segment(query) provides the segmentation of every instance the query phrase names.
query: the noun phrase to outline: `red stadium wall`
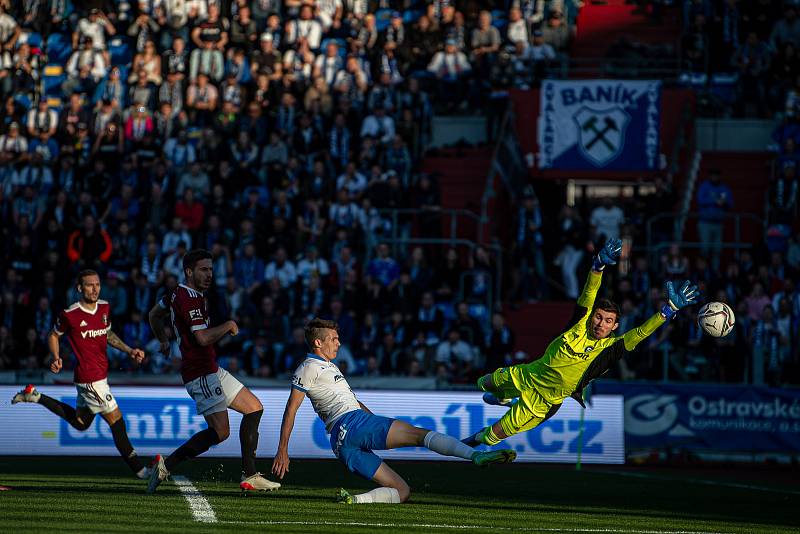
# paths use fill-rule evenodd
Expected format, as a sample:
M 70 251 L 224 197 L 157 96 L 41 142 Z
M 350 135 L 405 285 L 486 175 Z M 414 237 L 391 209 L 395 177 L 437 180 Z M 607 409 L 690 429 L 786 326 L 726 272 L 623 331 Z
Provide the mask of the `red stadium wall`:
M 534 90 L 525 91 L 519 90 L 512 90 L 511 97 L 515 114 L 515 126 L 521 149 L 523 154 L 538 154 L 539 150 L 537 129 L 540 103 L 540 90 Z M 666 155 L 669 161 L 679 130 L 686 105 L 694 107 L 694 95 L 690 89 L 663 89 L 662 94 L 661 125 L 661 153 Z M 637 179 L 649 173 L 635 172 L 603 171 L 566 171 L 542 170 L 534 167 L 531 171 L 531 178 L 558 179 L 574 178 L 611 179 Z

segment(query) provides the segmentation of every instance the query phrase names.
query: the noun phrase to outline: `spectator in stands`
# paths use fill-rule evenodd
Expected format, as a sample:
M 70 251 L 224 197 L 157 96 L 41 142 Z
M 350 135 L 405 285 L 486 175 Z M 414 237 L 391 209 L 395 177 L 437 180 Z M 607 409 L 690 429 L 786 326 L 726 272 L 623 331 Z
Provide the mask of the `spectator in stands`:
M 515 336 L 512 330 L 506 325 L 504 316 L 499 313 L 492 314 L 491 331 L 487 344 L 487 361 L 485 365 L 487 369 L 504 367 L 514 364 L 514 359 L 513 352 L 515 345 Z
M 435 365 L 442 365 L 447 366 L 451 374 L 465 378 L 465 371 L 473 365 L 475 358 L 475 352 L 473 347 L 465 341 L 461 339 L 460 332 L 457 328 L 451 328 L 447 333 L 447 338 L 437 345 L 434 361 Z
M 90 268 L 103 271 L 102 266 L 110 259 L 113 249 L 111 238 L 105 230 L 97 227 L 96 219 L 90 215 L 86 215 L 83 220 L 82 228 L 74 231 L 69 237 L 67 245 L 67 257 L 72 264 L 75 272 L 84 269 Z
M 712 266 L 715 270 L 719 270 L 719 256 L 723 237 L 722 233 L 725 215 L 733 206 L 732 192 L 729 187 L 722 182 L 719 170 L 714 169 L 710 171 L 708 179 L 703 181 L 699 186 L 696 200 L 699 212 L 698 228 L 701 244 L 701 251 L 706 257 L 710 257 Z
M 448 102 L 448 108 L 451 110 L 457 106 L 464 110 L 468 107 L 468 103 L 465 99 L 471 67 L 465 54 L 458 50 L 455 39 L 447 38 L 444 51 L 437 52 L 433 57 L 427 68 L 427 70 L 435 75 L 439 83 L 439 97 L 441 101 Z
M 516 46 L 520 42 L 525 49 L 530 43 L 529 30 L 527 21 L 522 18 L 522 13 L 518 5 L 512 5 L 508 17 L 508 25 L 506 30 L 508 42 L 513 46 Z
M 95 48 L 91 37 L 86 36 L 80 49 L 75 48 L 66 65 L 67 80 L 62 84 L 63 92 L 68 94 L 73 92 L 92 93 L 99 82 L 107 73 L 107 64 L 102 53 Z
M 756 105 L 759 116 L 764 116 L 766 108 L 766 89 L 764 83 L 764 76 L 769 66 L 770 57 L 767 45 L 760 40 L 756 32 L 750 31 L 744 44 L 735 53 L 731 61 L 733 65 L 737 67 L 739 72 L 738 99 L 739 114 L 743 116 L 746 112 L 745 108 L 748 103 Z
M 597 229 L 597 233 L 602 239 L 606 240 L 614 238 L 619 238 L 621 234 L 620 228 L 625 222 L 625 213 L 618 205 L 614 203 L 614 198 L 610 197 L 603 197 L 602 204 L 593 209 L 589 223 Z
M 516 237 L 514 245 L 514 254 L 516 273 L 513 294 L 524 301 L 535 298 L 541 300 L 548 295 L 544 258 L 542 227 L 542 216 L 538 200 L 532 187 L 528 186 L 523 195 L 523 205 L 519 208 L 516 220 Z

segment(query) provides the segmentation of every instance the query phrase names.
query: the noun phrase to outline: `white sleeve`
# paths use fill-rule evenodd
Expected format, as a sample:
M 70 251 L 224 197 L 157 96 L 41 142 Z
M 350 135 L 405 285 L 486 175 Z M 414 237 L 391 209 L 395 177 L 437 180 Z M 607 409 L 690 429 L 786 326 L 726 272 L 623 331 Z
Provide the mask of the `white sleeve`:
M 292 381 L 291 387 L 305 393 L 312 387 L 318 375 L 317 370 L 311 366 L 303 363 L 296 370 L 292 377 L 291 383 Z

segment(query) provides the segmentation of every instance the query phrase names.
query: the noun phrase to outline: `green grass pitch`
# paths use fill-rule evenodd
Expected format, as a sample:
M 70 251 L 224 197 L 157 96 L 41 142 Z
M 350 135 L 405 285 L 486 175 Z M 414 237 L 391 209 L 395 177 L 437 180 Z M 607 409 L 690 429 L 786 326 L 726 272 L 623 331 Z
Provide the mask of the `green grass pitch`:
M 403 505 L 373 505 L 345 506 L 332 501 L 338 486 L 357 492 L 373 487 L 332 461 L 294 461 L 280 491 L 242 496 L 238 488 L 239 463 L 235 460 L 201 459 L 182 465 L 179 474 L 187 477 L 200 493 L 190 502 L 173 482 L 164 482 L 155 495 L 144 494 L 145 482 L 130 478 L 122 461 L 114 458 L 46 458 L 0 457 L 0 485 L 9 488 L 0 492 L 0 532 L 240 532 L 244 530 L 305 533 L 432 532 L 624 532 L 632 534 L 691 533 L 797 532 L 800 527 L 800 489 L 797 471 L 773 470 L 767 473 L 733 469 L 695 470 L 591 466 L 577 472 L 574 466 L 525 464 L 502 465 L 481 469 L 459 462 L 391 462 L 392 466 L 408 480 L 414 491 L 410 502 Z M 198 501 L 211 507 L 215 522 L 197 522 L 190 506 Z M 261 468 L 266 471 L 270 461 L 261 460 Z

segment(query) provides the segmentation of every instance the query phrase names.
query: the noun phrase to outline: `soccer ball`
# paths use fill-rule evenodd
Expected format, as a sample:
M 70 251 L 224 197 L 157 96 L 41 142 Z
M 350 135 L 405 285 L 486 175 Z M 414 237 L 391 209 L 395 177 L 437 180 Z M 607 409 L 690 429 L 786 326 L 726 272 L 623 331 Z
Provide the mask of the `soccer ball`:
M 700 309 L 697 316 L 698 325 L 709 335 L 717 338 L 726 336 L 732 331 L 735 321 L 735 316 L 733 311 L 727 304 L 720 302 L 709 302 Z

